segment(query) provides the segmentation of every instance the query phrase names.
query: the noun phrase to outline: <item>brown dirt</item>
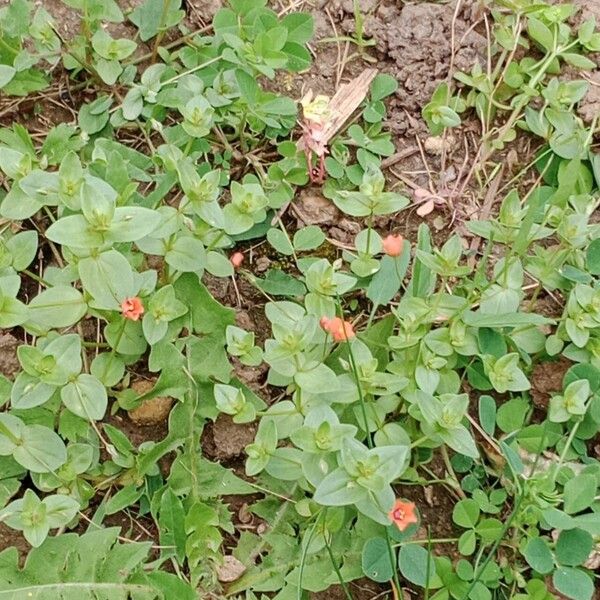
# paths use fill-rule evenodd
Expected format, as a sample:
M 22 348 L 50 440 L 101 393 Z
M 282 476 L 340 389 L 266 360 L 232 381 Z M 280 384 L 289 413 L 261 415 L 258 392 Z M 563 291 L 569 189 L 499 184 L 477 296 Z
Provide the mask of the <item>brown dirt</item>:
M 81 20 L 78 12 L 64 4 L 61 0 L 36 0 L 35 7 L 43 7 L 54 18 L 56 26 L 60 35 L 65 39 L 69 39 L 75 35 L 79 30 Z
M 421 132 L 425 132 L 424 125 L 420 119 L 420 110 L 429 100 L 436 87 L 448 77 L 452 53 L 452 34 L 454 11 L 454 3 L 444 4 L 432 3 L 402 4 L 394 2 L 383 2 L 365 19 L 365 32 L 376 40 L 376 49 L 386 71 L 395 77 L 399 84 L 395 100 L 391 103 L 392 115 L 390 122 L 395 133 L 410 133 L 416 126 Z M 469 31 L 470 25 L 478 19 L 476 2 L 466 2 L 454 22 L 454 67 L 459 70 L 469 70 L 477 62 L 483 65 L 485 59 L 486 39 L 474 29 Z M 347 32 L 355 28 L 353 18 L 348 18 L 341 24 Z
M 121 413 L 105 417 L 105 421 L 111 425 L 121 430 L 129 439 L 136 448 L 142 443 L 148 441 L 160 441 L 164 439 L 168 433 L 168 423 L 166 420 L 155 424 L 151 426 L 141 427 L 133 423 L 129 418 L 125 418 Z
M 102 523 L 106 527 L 120 526 L 121 530 L 121 536 L 131 541 L 139 542 L 150 541 L 157 543 L 159 535 L 157 526 L 153 519 L 148 515 L 138 515 L 131 511 L 120 511 L 122 512 L 107 516 Z M 77 530 L 79 534 L 88 529 L 86 524 L 82 531 Z M 152 549 L 152 555 L 158 554 L 158 550 Z
M 17 357 L 17 349 L 21 343 L 16 337 L 9 333 L 0 333 L 0 373 L 5 376 L 11 379 L 21 370 L 21 367 Z
M 222 461 L 227 461 L 240 456 L 247 445 L 253 442 L 257 427 L 255 423 L 238 425 L 234 423 L 228 415 L 221 414 L 214 423 L 207 424 L 204 430 L 202 440 L 202 447 L 205 454 L 210 458 Z
M 595 18 L 596 24 L 600 23 L 600 3 L 597 2 L 597 0 L 574 0 L 573 4 L 582 10 L 577 16 L 579 23 L 591 18 Z
M 580 117 L 587 123 L 591 123 L 596 115 L 600 114 L 600 71 L 595 71 L 590 76 L 590 87 L 586 96 L 579 105 L 578 110 Z
M 467 142 L 479 135 L 479 126 L 476 119 L 468 117 L 460 128 L 454 131 L 444 161 L 431 145 L 432 141 L 420 113 L 437 85 L 448 78 L 451 61 L 456 69 L 470 70 L 475 62 L 485 63 L 486 55 L 486 40 L 479 32 L 484 31 L 475 1 L 465 3 L 454 21 L 454 1 L 448 4 L 430 3 L 401 4 L 389 1 L 363 0 L 360 5 L 365 21 L 365 37 L 372 36 L 377 44 L 364 50 L 374 61 L 379 71 L 394 76 L 399 84 L 397 92 L 388 101 L 388 117 L 385 125 L 393 132 L 392 139 L 398 153 L 408 153 L 386 172 L 390 187 L 411 197 L 415 188 L 423 188 L 447 198 L 425 219 L 415 214 L 416 205 L 397 215 L 378 217 L 374 222 L 381 234 L 400 233 L 410 241 L 415 241 L 418 228 L 423 221 L 429 225 L 436 243 L 442 243 L 457 229 L 464 234 L 462 220 L 479 209 L 468 188 L 460 197 L 453 198 L 455 186 L 459 190 Z M 355 45 L 321 40 L 355 33 L 352 0 L 333 0 L 319 3 L 312 13 L 315 20 L 315 60 L 309 72 L 289 83 L 276 82 L 275 89 L 299 99 L 308 88 L 317 93 L 333 94 L 339 82 L 346 82 L 370 64 L 356 56 Z M 331 238 L 344 244 L 351 244 L 364 223 L 337 214 L 336 208 L 321 197 L 319 188 L 304 188 L 291 208 L 299 222 L 316 222 L 327 227 Z M 529 148 L 518 154 L 519 162 L 526 162 L 530 152 Z M 425 156 L 419 152 L 416 137 L 425 145 Z M 342 62 L 345 66 L 340 78 L 339 67 Z M 454 46 L 451 41 L 454 27 Z
M 295 201 L 292 209 L 297 218 L 298 227 L 317 224 L 322 225 L 330 225 L 339 222 L 341 214 L 335 205 L 321 194 L 318 188 L 311 187 L 305 189 L 300 192 L 298 197 Z
M 385 591 L 389 586 L 380 585 L 365 578 L 351 582 L 349 585 L 350 592 L 353 600 L 373 600 L 376 598 L 380 600 L 387 600 L 392 598 L 391 590 L 388 595 Z M 338 584 L 322 592 L 314 593 L 309 593 L 310 600 L 344 600 L 347 598 L 343 589 Z
M 223 7 L 224 3 L 220 0 L 187 0 L 188 13 L 188 17 L 197 19 L 202 25 L 210 23 L 218 10 Z
M 236 324 L 240 327 L 255 333 L 255 342 L 260 346 L 269 335 L 270 329 L 270 324 L 264 313 L 264 305 L 267 301 L 260 291 L 255 287 L 242 275 L 235 276 L 235 286 L 230 278 L 218 278 L 205 274 L 203 281 L 211 293 L 219 302 L 236 309 Z M 250 246 L 246 248 L 238 248 L 244 251 L 245 257 L 243 267 L 253 272 L 257 271 L 255 261 L 262 256 L 263 252 L 257 252 L 257 246 L 268 247 L 266 242 L 262 241 L 256 246 Z
M 537 299 L 535 302 L 535 312 L 543 316 L 553 319 L 559 319 L 562 315 L 564 304 L 564 297 L 560 291 L 554 291 L 552 296 L 548 295 Z M 524 305 L 528 310 L 529 306 L 529 301 L 526 301 Z
M 531 394 L 533 402 L 538 408 L 547 409 L 551 395 L 560 393 L 563 388 L 562 382 L 565 374 L 572 365 L 572 362 L 561 356 L 559 360 L 555 361 L 539 363 L 533 369 L 531 382 L 532 384 Z
M 19 553 L 22 558 L 26 555 L 30 548 L 28 543 L 19 531 L 13 530 L 3 523 L 0 522 L 0 552 L 10 547 L 16 547 Z
M 128 412 L 129 417 L 136 425 L 145 427 L 149 426 L 153 426 L 167 421 L 174 401 L 169 397 L 158 397 L 144 401 L 139 407 Z
M 142 402 L 140 406 L 132 410 L 128 411 L 128 416 L 135 425 L 147 427 L 155 426 L 167 422 L 172 407 L 174 402 L 173 398 L 167 397 L 156 397 Z M 139 395 L 143 395 L 152 389 L 155 384 L 155 380 L 138 379 L 131 384 L 131 388 Z

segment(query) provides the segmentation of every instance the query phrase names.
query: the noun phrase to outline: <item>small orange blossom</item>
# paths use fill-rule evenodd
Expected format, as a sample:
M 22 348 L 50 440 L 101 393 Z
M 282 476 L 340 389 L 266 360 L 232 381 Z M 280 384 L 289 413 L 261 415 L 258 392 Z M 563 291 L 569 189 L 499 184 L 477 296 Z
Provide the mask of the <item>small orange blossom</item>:
M 403 245 L 404 241 L 402 235 L 393 235 L 391 234 L 382 240 L 383 252 L 389 256 L 396 257 L 401 255 L 403 250 Z
M 329 324 L 331 320 L 331 319 L 325 316 L 322 316 L 319 322 L 321 327 L 324 331 L 329 332 Z
M 355 337 L 355 333 L 352 324 L 337 317 L 330 319 L 326 317 L 322 317 L 320 320 L 320 324 L 321 328 L 332 335 L 334 341 L 339 342 L 346 341 Z
M 230 261 L 234 268 L 239 268 L 242 264 L 244 260 L 244 256 L 242 252 L 234 252 L 230 257 Z
M 415 504 L 412 502 L 403 501 L 398 498 L 395 502 L 393 507 L 388 514 L 391 521 L 397 526 L 400 531 L 404 531 L 406 529 L 412 524 L 418 523 L 418 518 Z
M 134 321 L 139 320 L 140 316 L 144 314 L 144 307 L 140 298 L 138 297 L 131 297 L 129 298 L 125 298 L 121 304 L 121 308 L 123 316 L 127 319 Z

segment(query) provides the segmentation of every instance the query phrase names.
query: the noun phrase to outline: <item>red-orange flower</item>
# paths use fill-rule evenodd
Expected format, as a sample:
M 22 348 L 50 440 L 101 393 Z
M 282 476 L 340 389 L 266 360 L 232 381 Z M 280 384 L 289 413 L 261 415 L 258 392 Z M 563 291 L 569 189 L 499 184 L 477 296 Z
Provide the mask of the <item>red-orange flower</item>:
M 341 342 L 346 341 L 355 337 L 355 333 L 352 324 L 337 317 L 330 319 L 323 317 L 320 320 L 320 325 L 322 329 L 331 334 L 333 338 L 336 342 Z
M 402 255 L 404 241 L 402 235 L 391 235 L 391 234 L 382 240 L 383 249 L 384 253 L 390 256 L 395 257 Z
M 234 252 L 230 257 L 230 261 L 234 268 L 239 268 L 242 264 L 244 260 L 244 254 L 241 252 Z
M 412 502 L 403 501 L 397 498 L 393 507 L 388 514 L 391 521 L 397 526 L 400 531 L 404 531 L 406 529 L 412 524 L 418 524 L 418 517 L 415 504 Z
M 132 297 L 130 298 L 126 298 L 121 304 L 121 308 L 123 316 L 128 319 L 135 321 L 139 320 L 140 316 L 144 314 L 144 307 L 140 298 L 138 297 Z
M 325 316 L 324 316 L 320 319 L 319 323 L 321 328 L 326 332 L 329 332 L 329 323 L 333 320 Z

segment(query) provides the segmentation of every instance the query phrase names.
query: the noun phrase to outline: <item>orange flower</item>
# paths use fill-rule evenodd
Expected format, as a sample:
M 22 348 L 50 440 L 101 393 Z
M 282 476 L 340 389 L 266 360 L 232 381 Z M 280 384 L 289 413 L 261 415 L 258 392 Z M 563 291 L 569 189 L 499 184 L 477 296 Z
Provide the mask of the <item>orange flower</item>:
M 388 514 L 391 521 L 397 526 L 400 531 L 404 531 L 406 529 L 412 524 L 418 523 L 418 518 L 415 504 L 412 502 L 407 502 L 397 499 L 392 509 Z
M 321 327 L 324 331 L 329 332 L 329 325 L 331 321 L 332 320 L 325 316 L 323 316 L 320 320 L 319 322 Z
M 339 342 L 346 341 L 355 337 L 355 333 L 352 324 L 337 317 L 330 319 L 326 317 L 321 317 L 320 324 L 324 330 L 332 335 L 334 341 Z
M 230 257 L 230 261 L 233 266 L 235 269 L 239 268 L 242 264 L 244 260 L 244 256 L 242 252 L 234 252 Z
M 135 321 L 139 320 L 140 316 L 144 314 L 144 307 L 140 298 L 138 297 L 132 297 L 130 298 L 126 298 L 121 304 L 121 308 L 123 316 L 127 319 Z
M 384 238 L 382 244 L 384 253 L 389 256 L 396 257 L 401 255 L 403 250 L 403 243 L 404 241 L 402 235 L 391 235 L 391 234 Z

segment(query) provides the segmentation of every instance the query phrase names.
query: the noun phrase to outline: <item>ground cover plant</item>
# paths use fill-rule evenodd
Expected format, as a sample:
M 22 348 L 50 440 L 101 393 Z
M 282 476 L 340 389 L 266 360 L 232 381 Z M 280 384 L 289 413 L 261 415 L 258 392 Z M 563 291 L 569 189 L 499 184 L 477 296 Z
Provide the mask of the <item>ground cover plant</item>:
M 40 3 L 9 0 L 0 13 L 0 599 L 265 599 L 590 600 L 597 597 L 600 544 L 600 248 L 599 204 L 600 34 L 592 1 L 577 4 L 503 0 L 444 4 L 372 2 L 286 3 L 246 0 L 211 3 L 175 0 L 65 0 Z

